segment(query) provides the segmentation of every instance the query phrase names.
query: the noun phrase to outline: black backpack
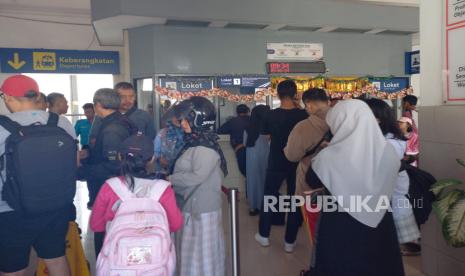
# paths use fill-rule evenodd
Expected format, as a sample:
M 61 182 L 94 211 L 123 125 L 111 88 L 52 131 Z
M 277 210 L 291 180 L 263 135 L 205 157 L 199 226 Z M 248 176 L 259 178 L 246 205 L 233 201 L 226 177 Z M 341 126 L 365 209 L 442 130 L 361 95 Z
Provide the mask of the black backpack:
M 430 191 L 432 185 L 437 182 L 435 178 L 431 174 L 416 167 L 406 164 L 408 165 L 404 165 L 410 181 L 408 198 L 413 207 L 413 212 L 418 226 L 422 225 L 427 221 L 430 214 L 432 210 L 432 204 L 435 199 L 434 193 Z
M 5 144 L 5 152 L 0 159 L 2 172 L 6 168 L 6 179 L 2 179 L 3 184 L 2 198 L 16 211 L 28 214 L 38 214 L 65 208 L 71 205 L 76 191 L 77 149 L 76 141 L 64 130 L 57 126 L 59 117 L 56 113 L 50 113 L 47 125 L 36 124 L 28 126 L 22 126 L 5 116 L 0 116 L 0 125 L 10 132 Z

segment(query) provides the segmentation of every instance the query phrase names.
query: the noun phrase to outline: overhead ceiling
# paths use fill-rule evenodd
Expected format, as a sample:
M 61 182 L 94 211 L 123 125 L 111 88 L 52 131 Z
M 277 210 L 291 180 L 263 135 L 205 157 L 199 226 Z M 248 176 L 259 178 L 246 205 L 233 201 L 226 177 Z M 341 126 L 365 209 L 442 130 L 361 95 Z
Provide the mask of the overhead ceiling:
M 79 16 L 88 19 L 93 25 L 101 45 L 121 45 L 123 40 L 123 30 L 151 24 L 164 25 L 178 27 L 182 26 L 236 29 L 261 29 L 271 31 L 330 32 L 342 33 L 407 35 L 418 32 L 418 0 L 257 0 L 153 0 L 4 0 L 0 0 L 0 16 L 11 13 L 46 14 L 58 14 L 73 17 Z
M 285 1 L 279 0 L 174 0 L 167 1 L 161 0 L 139 0 L 135 3 L 131 0 L 91 0 L 92 6 L 92 21 L 100 42 L 107 45 L 119 45 L 123 39 L 122 30 L 145 25 L 152 19 L 152 24 L 164 25 L 178 27 L 203 27 L 269 30 L 273 31 L 332 32 L 360 34 L 408 35 L 418 32 L 419 20 L 419 9 L 415 6 L 414 0 L 407 0 L 401 5 L 401 0 L 292 0 Z M 118 19 L 122 16 L 131 24 L 127 25 L 121 24 Z
M 369 4 L 388 5 L 398 6 L 413 7 L 419 7 L 419 4 L 420 0 L 341 0 L 344 1 L 348 1 L 365 2 Z
M 45 12 L 52 13 L 70 13 L 75 12 L 90 15 L 90 0 L 0 0 L 0 12 L 9 11 Z

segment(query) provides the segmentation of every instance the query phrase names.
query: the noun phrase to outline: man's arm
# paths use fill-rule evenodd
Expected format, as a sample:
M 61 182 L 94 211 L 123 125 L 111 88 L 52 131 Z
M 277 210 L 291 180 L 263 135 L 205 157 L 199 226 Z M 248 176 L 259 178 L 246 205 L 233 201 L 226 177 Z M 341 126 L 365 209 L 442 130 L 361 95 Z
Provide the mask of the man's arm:
M 81 121 L 79 120 L 78 120 L 75 125 L 74 127 L 76 135 L 76 137 L 79 137 L 81 135 L 80 128 Z
M 305 155 L 306 151 L 306 149 L 303 142 L 305 138 L 304 136 L 303 138 L 303 131 L 301 131 L 301 126 L 299 123 L 291 132 L 288 138 L 287 144 L 285 148 L 284 149 L 284 153 L 287 159 L 292 162 L 297 162 L 301 160 Z
M 102 136 L 103 152 L 104 161 L 92 165 L 84 166 L 83 170 L 87 178 L 94 176 L 99 176 L 97 177 L 115 175 L 119 173 L 120 169 L 120 162 L 118 158 L 118 153 L 120 146 L 125 139 L 129 136 L 129 132 L 122 127 L 110 127 L 105 129 Z
M 148 112 L 146 112 L 147 118 L 147 123 L 145 129 L 145 135 L 151 139 L 151 140 L 155 139 L 156 135 L 155 124 L 153 119 Z
M 93 139 L 97 138 L 98 133 L 101 127 L 102 121 L 102 119 L 100 117 L 96 116 L 95 117 L 92 124 L 89 135 L 89 141 Z
M 232 120 L 229 120 L 226 122 L 221 126 L 220 127 L 217 131 L 218 134 L 231 134 L 232 128 Z

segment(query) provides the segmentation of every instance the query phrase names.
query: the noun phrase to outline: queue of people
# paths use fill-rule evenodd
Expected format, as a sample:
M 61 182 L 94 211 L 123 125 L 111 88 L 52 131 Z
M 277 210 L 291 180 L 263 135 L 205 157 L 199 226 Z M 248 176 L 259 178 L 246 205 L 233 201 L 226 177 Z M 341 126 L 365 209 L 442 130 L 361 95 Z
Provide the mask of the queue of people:
M 0 271 L 6 275 L 24 275 L 32 247 L 45 263 L 50 275 L 72 275 L 64 253 L 69 221 L 75 220 L 73 201 L 76 180 L 87 181 L 89 192 L 90 226 L 94 233 L 94 243 L 97 260 L 97 275 L 109 275 L 119 269 L 134 274 L 143 272 L 147 275 L 226 275 L 225 246 L 222 213 L 222 184 L 228 173 L 227 162 L 215 132 L 216 112 L 214 105 L 204 97 L 193 97 L 171 106 L 163 117 L 165 127 L 156 136 L 152 117 L 146 112 L 136 108 L 134 87 L 128 83 L 119 83 L 113 88 L 101 88 L 94 93 L 93 102 L 83 106 L 86 117 L 73 127 L 64 116 L 69 108 L 63 94 L 53 93 L 45 98 L 35 81 L 29 77 L 18 75 L 7 78 L 0 88 L 6 106 L 13 113 L 0 117 L 0 152 L 1 156 L 0 201 Z M 288 211 L 266 209 L 267 198 L 280 198 L 280 186 L 286 183 L 288 197 L 305 196 L 318 192 L 321 197 L 332 196 L 343 210 L 338 212 L 322 210 L 319 214 L 309 275 L 404 275 L 401 254 L 417 254 L 420 250 L 417 241 L 420 235 L 411 206 L 402 208 L 396 203 L 404 200 L 409 190 L 409 177 L 400 164 L 418 162 L 418 134 L 411 114 L 416 105 L 416 98 L 408 97 L 403 105 L 410 113 L 396 121 L 391 108 L 382 100 L 343 100 L 331 107 L 329 95 L 322 89 L 309 89 L 299 98 L 296 83 L 287 79 L 277 86 L 281 106 L 273 110 L 263 105 L 254 107 L 250 115 L 248 106 L 237 107 L 238 117 L 224 126 L 219 132 L 232 134 L 231 144 L 235 150 L 238 164 L 246 179 L 247 200 L 251 215 L 259 215 L 258 230 L 254 239 L 263 247 L 269 247 L 273 224 L 287 225 L 283 243 L 285 252 L 292 253 L 296 245 L 297 234 L 306 214 L 299 209 Z M 365 204 L 374 211 L 346 209 L 353 196 L 369 197 Z M 45 153 L 56 159 L 31 169 L 36 157 Z M 379 202 L 387 198 L 393 210 L 377 209 Z M 33 180 L 44 190 L 31 190 Z M 77 134 L 81 141 L 81 149 L 77 145 Z M 339 229 L 344 224 L 344 235 Z

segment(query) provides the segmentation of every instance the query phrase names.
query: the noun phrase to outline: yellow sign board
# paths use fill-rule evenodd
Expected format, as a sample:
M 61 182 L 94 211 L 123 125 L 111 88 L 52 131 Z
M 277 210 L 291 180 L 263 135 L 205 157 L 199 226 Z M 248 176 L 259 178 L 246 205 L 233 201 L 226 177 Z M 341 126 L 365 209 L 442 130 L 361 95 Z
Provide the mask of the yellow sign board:
M 33 69 L 36 70 L 43 70 L 45 71 L 56 70 L 56 56 L 55 52 L 33 52 Z

